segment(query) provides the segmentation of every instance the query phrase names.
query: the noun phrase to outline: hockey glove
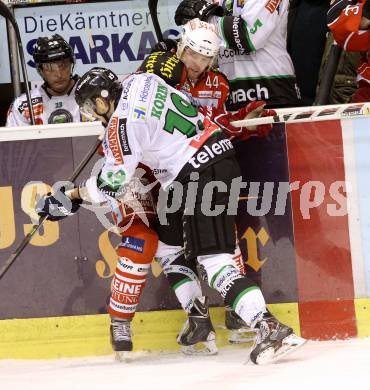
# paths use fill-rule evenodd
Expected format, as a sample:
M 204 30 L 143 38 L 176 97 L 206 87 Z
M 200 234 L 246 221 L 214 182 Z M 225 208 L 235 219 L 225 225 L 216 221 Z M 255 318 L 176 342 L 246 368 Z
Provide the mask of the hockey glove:
M 266 104 L 264 101 L 253 101 L 246 106 L 240 109 L 237 113 L 233 114 L 233 120 L 237 120 L 250 119 L 262 117 L 275 116 L 277 115 L 276 111 L 269 109 L 263 109 Z M 263 125 L 243 127 L 243 134 L 237 139 L 243 140 L 247 139 L 251 136 L 255 135 L 261 138 L 267 137 L 274 126 L 271 124 L 265 124 Z
M 75 199 L 71 200 L 68 196 L 65 195 L 65 190 L 62 186 L 59 191 L 52 195 L 49 193 L 38 201 L 36 205 L 36 210 L 37 214 L 41 217 L 47 216 L 47 219 L 51 221 L 58 221 L 76 213 L 82 203 L 82 199 Z
M 222 17 L 224 14 L 224 9 L 220 5 L 203 0 L 183 0 L 179 5 L 176 10 L 175 15 L 175 21 L 176 25 L 180 26 L 185 24 L 189 21 L 195 18 L 198 18 L 203 21 L 207 21 L 210 16 L 217 16 Z
M 267 104 L 263 101 L 255 101 L 250 103 L 235 113 L 229 112 L 225 110 L 208 107 L 203 107 L 199 110 L 204 116 L 218 125 L 221 129 L 226 137 L 230 139 L 246 140 L 252 136 L 265 137 L 268 135 L 272 128 L 272 124 L 266 124 L 266 125 L 235 127 L 230 122 L 238 120 L 257 118 L 258 117 L 273 116 L 277 113 L 273 110 L 264 110 L 263 107 Z
M 153 47 L 151 53 L 157 52 L 159 51 L 163 51 L 167 52 L 172 50 L 176 50 L 177 48 L 177 41 L 172 39 L 163 39 L 165 40 L 156 43 Z

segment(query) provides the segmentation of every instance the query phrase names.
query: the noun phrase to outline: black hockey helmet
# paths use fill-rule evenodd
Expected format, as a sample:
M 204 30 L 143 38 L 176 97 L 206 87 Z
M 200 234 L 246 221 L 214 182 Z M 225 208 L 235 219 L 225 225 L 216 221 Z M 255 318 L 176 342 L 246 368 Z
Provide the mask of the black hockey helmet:
M 77 82 L 75 90 L 75 99 L 80 108 L 84 113 L 88 114 L 96 111 L 96 106 L 95 101 L 98 96 L 108 100 L 116 99 L 119 96 L 122 89 L 121 85 L 118 81 L 118 76 L 109 69 L 98 67 L 94 67 L 84 74 Z
M 65 59 L 70 59 L 72 64 L 76 63 L 75 62 L 75 58 L 72 47 L 69 44 L 63 37 L 58 34 L 56 34 L 50 37 L 40 37 L 38 38 L 34 47 L 33 58 L 38 69 L 41 64 L 48 63 L 58 61 Z

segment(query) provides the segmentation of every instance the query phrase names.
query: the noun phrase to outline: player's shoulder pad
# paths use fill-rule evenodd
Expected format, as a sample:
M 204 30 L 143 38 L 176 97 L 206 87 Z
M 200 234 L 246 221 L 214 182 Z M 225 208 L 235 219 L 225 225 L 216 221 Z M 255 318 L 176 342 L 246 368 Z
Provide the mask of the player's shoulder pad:
M 168 84 L 173 87 L 175 87 L 181 82 L 181 78 L 182 72 L 184 65 L 177 57 L 173 52 L 159 51 L 150 54 L 143 62 L 139 68 L 139 71 L 150 73 L 152 73 L 160 77 Z

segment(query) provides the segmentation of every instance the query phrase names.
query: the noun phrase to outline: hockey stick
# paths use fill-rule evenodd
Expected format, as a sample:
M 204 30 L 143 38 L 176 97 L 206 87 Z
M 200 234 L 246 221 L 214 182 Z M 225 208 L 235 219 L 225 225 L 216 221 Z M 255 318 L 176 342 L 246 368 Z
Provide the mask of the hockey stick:
M 360 116 L 370 116 L 370 103 L 358 103 L 354 104 L 350 104 L 301 107 L 276 110 L 277 114 L 276 116 L 263 117 L 252 119 L 247 119 L 231 122 L 231 124 L 237 127 L 246 126 L 252 126 L 276 123 L 288 123 L 307 122 L 329 120 L 335 120 Z
M 148 0 L 148 6 L 150 13 L 152 21 L 155 31 L 158 41 L 158 42 L 162 42 L 163 40 L 163 36 L 158 19 L 157 10 L 158 0 Z
M 0 281 L 10 267 L 15 261 L 23 251 L 27 245 L 28 245 L 32 238 L 41 227 L 47 219 L 47 216 L 45 216 L 40 218 L 38 224 L 33 226 L 30 232 L 24 238 L 21 243 L 6 261 L 4 265 L 0 269 Z M 83 159 L 78 166 L 74 171 L 69 179 L 69 181 L 73 183 L 95 154 L 101 143 L 102 137 L 99 137 L 93 146 Z
M 19 30 L 17 23 L 13 15 L 10 11 L 8 7 L 0 0 L 0 14 L 6 19 L 10 21 L 14 29 L 17 38 L 18 50 L 20 58 L 22 71 L 25 85 L 27 101 L 29 109 L 31 124 L 35 126 L 35 118 L 33 108 L 31 101 L 31 96 L 30 92 L 28 76 L 26 66 L 24 55 L 23 47 Z
M 316 99 L 314 105 L 323 105 L 329 103 L 330 94 L 334 80 L 337 69 L 339 64 L 340 58 L 342 52 L 342 48 L 334 41 L 330 48 L 327 62 L 324 70 L 322 79 L 319 88 Z

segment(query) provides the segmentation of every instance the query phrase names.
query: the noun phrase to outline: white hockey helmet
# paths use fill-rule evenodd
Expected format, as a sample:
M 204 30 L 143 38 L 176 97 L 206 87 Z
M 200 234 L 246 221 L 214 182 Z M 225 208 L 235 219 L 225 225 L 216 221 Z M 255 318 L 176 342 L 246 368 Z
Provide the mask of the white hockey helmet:
M 177 52 L 177 56 L 180 60 L 186 46 L 194 51 L 202 55 L 209 57 L 215 58 L 218 54 L 220 45 L 220 39 L 218 35 L 214 26 L 197 18 L 191 20 L 184 25 L 184 29 L 178 44 Z

